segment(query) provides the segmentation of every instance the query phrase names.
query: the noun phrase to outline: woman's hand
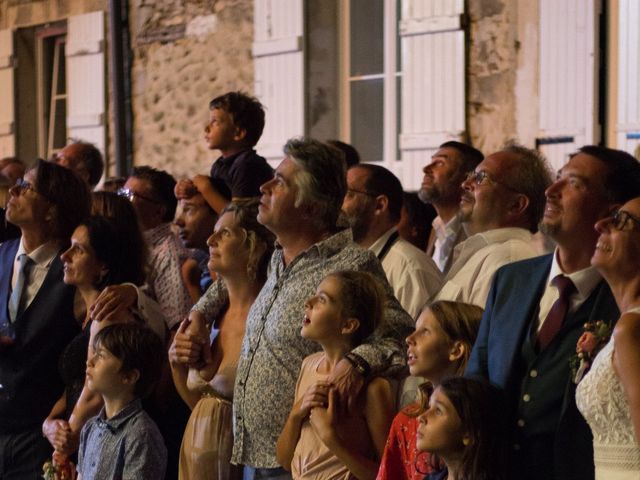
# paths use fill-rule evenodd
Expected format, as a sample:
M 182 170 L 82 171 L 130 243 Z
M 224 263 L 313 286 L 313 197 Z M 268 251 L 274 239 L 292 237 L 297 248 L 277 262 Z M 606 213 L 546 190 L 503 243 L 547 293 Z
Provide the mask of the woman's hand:
M 309 417 L 310 424 L 318 437 L 329 448 L 336 440 L 336 428 L 338 415 L 337 410 L 337 404 L 338 394 L 335 389 L 330 388 L 327 395 L 328 401 L 325 407 L 316 407 L 311 410 Z
M 331 387 L 331 383 L 327 381 L 319 381 L 310 386 L 299 401 L 294 407 L 294 414 L 298 419 L 302 421 L 310 414 L 311 410 L 317 407 L 326 407 L 328 403 L 328 395 Z
M 74 432 L 70 427 L 67 421 L 59 419 L 46 419 L 43 425 L 43 432 L 45 436 L 56 451 L 64 455 L 68 456 L 77 451 L 79 444 L 79 432 Z

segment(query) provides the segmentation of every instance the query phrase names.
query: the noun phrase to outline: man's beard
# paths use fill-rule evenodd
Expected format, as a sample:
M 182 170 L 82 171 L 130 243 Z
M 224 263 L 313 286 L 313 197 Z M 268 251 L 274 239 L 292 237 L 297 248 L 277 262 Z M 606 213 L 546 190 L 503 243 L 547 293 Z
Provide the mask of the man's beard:
M 419 190 L 418 195 L 419 199 L 424 203 L 433 203 L 437 201 L 442 198 L 442 191 L 436 186 L 434 185 L 430 187 L 424 187 Z

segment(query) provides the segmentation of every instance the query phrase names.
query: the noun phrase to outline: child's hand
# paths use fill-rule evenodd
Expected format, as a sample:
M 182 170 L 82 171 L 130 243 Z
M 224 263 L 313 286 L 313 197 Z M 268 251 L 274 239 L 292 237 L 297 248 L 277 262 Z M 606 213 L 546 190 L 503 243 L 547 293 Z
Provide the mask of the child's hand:
M 337 407 L 338 393 L 334 388 L 330 388 L 328 394 L 328 402 L 326 408 L 320 407 L 313 408 L 309 416 L 310 423 L 317 436 L 321 439 L 323 443 L 329 447 L 336 439 L 337 412 Z
M 212 188 L 210 178 L 209 176 L 200 174 L 194 176 L 192 180 L 193 183 L 199 192 L 202 193 Z
M 197 188 L 191 180 L 187 179 L 182 179 L 184 180 L 179 180 L 174 188 L 174 195 L 178 200 L 186 198 L 190 198 L 198 193 Z
M 321 380 L 310 386 L 298 403 L 296 415 L 300 420 L 304 420 L 309 414 L 312 409 L 318 407 L 325 407 L 328 402 L 328 395 L 331 384 L 329 382 Z

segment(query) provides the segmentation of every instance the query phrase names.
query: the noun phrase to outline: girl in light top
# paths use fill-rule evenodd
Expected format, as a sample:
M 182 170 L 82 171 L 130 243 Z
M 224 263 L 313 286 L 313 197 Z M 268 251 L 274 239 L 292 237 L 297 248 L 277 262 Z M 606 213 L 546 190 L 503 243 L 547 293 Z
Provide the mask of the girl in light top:
M 506 452 L 506 440 L 504 399 L 501 391 L 482 380 L 460 377 L 451 377 L 442 381 L 430 396 L 428 409 L 419 416 L 420 424 L 418 429 L 417 444 L 419 450 L 432 453 L 432 461 L 435 465 L 444 462 L 444 468 L 427 476 L 424 480 L 505 480 Z
M 326 276 L 318 287 L 315 295 L 307 300 L 301 333 L 302 337 L 317 342 L 323 350 L 309 356 L 303 362 L 295 391 L 295 402 L 277 444 L 277 459 L 284 468 L 291 470 L 294 479 L 330 478 L 335 479 L 349 478 L 368 479 L 375 478 L 394 408 L 393 394 L 390 384 L 382 378 L 373 378 L 363 390 L 356 413 L 345 418 L 338 418 L 337 392 L 327 380 L 336 364 L 373 332 L 381 321 L 384 302 L 384 292 L 376 279 L 367 272 L 339 271 Z

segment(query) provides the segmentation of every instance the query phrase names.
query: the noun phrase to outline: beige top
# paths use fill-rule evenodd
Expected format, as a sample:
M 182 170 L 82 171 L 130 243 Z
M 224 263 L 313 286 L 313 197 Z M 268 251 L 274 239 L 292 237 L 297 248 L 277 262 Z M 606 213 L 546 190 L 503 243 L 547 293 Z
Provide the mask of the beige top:
M 294 479 L 332 480 L 345 479 L 354 479 L 344 464 L 336 457 L 330 451 L 315 434 L 307 418 L 302 426 L 300 437 L 292 459 L 291 470 Z M 362 407 L 354 410 L 360 412 L 357 416 L 339 420 L 338 434 L 345 444 L 358 450 L 362 455 L 371 456 L 375 450 L 368 431 L 363 409 L 364 405 L 364 395 L 363 395 Z M 317 373 L 318 369 L 325 357 L 323 352 L 318 352 L 305 358 L 302 364 L 296 388 L 295 401 L 298 401 L 311 385 L 320 380 L 326 379 L 329 375 Z

